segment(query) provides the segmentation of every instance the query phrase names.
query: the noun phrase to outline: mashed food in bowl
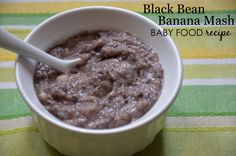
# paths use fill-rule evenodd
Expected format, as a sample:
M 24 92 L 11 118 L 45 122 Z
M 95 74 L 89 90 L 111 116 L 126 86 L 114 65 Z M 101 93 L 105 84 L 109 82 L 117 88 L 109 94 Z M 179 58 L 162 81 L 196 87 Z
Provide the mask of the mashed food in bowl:
M 101 30 L 97 31 L 90 31 L 82 32 L 64 41 L 49 49 L 47 53 L 62 59 L 71 59 L 80 58 L 84 61 L 75 71 L 64 73 L 57 71 L 42 63 L 38 63 L 34 76 L 34 85 L 39 100 L 49 112 L 66 123 L 79 127 L 94 129 L 101 129 L 118 127 L 129 123 L 143 116 L 154 104 L 157 101 L 162 89 L 163 81 L 163 70 L 162 66 L 159 62 L 158 54 L 155 50 L 145 44 L 138 38 L 134 35 L 126 32 L 110 31 Z

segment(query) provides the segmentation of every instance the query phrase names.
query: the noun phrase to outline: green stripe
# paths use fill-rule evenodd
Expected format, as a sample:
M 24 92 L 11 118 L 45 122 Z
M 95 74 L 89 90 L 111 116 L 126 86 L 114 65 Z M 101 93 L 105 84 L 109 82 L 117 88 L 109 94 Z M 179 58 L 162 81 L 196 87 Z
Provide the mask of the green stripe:
M 0 68 L 0 82 L 15 82 L 14 73 L 14 68 Z
M 49 13 L 45 14 L 0 14 L 0 25 L 36 25 L 40 23 L 50 17 L 56 14 L 56 13 Z M 147 17 L 156 22 L 159 23 L 158 20 L 158 16 L 161 15 L 165 16 L 167 18 L 200 18 L 201 21 L 203 21 L 204 16 L 209 16 L 209 17 L 213 15 L 219 17 L 219 18 L 223 18 L 228 15 L 230 15 L 234 18 L 236 14 L 236 10 L 233 11 L 206 11 L 205 14 L 163 14 L 151 14 L 138 13 L 140 14 Z
M 0 150 L 1 156 L 59 156 L 61 155 L 57 152 L 47 144 L 46 143 L 40 136 L 36 129 L 35 128 L 33 129 L 29 129 L 26 131 L 22 131 L 19 133 L 12 133 L 10 134 L 0 135 Z
M 207 78 L 236 78 L 236 66 L 234 63 L 233 65 L 229 64 L 227 65 L 184 65 L 184 79 L 188 79 Z M 0 82 L 15 82 L 14 73 L 14 68 L 0 68 Z
M 193 131 L 182 131 L 181 129 L 178 131 L 173 131 L 169 129 L 168 130 L 164 129 L 159 133 L 151 144 L 144 150 L 134 155 L 137 156 L 152 156 L 156 155 L 161 156 L 174 156 L 178 155 L 187 156 L 223 156 L 231 156 L 235 155 L 236 151 L 235 147 L 236 145 L 236 135 L 235 131 L 213 131 L 215 132 L 203 131 L 199 132 Z M 42 139 L 37 131 L 28 129 L 30 130 L 22 132 L 0 135 L 0 148 L 1 154 L 6 156 L 9 155 L 27 155 L 62 156 L 56 150 L 51 147 Z
M 169 113 L 169 116 L 204 116 L 225 115 L 236 115 L 236 85 L 231 85 L 233 86 L 186 86 L 182 87 L 181 91 L 173 106 L 172 105 L 171 109 Z
M 215 65 L 215 64 L 213 65 L 184 65 L 184 78 L 187 79 L 208 78 L 236 78 L 236 64 L 219 65 Z
M 230 115 L 236 115 L 236 86 L 183 86 L 179 95 L 176 101 L 173 106 L 172 106 L 168 115 L 171 116 L 199 116 Z M 21 98 L 17 90 L 15 89 L 0 89 L 0 100 L 1 98 L 0 107 L 1 108 L 0 115 L 0 119 L 5 119 L 12 118 L 20 116 L 25 116 L 30 114 L 30 111 Z
M 0 105 L 1 110 L 0 113 L 0 119 L 6 119 L 18 117 L 22 116 L 26 116 L 31 114 L 29 108 L 28 108 L 19 94 L 17 89 L 1 89 L 0 92 L 0 100 L 1 98 Z
M 236 135 L 235 131 L 233 132 L 194 132 L 196 133 L 188 132 L 167 132 L 164 130 L 156 136 L 155 140 L 143 151 L 137 154 L 134 155 L 137 156 L 169 156 L 231 156 L 235 155 L 236 151 Z
M 53 14 L 0 14 L 0 25 L 37 25 L 51 16 L 55 15 Z

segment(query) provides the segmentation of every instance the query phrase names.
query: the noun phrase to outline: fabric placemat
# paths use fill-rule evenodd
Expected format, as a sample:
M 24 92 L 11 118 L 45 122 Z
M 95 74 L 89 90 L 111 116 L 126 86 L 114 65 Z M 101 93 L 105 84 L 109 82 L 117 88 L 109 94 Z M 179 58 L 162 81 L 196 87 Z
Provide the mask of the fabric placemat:
M 209 37 L 201 36 L 197 37 L 185 36 L 172 36 L 181 54 L 183 60 L 184 72 L 184 81 L 179 96 L 169 111 L 166 123 L 163 129 L 156 137 L 152 144 L 148 146 L 145 150 L 136 154 L 137 156 L 235 156 L 236 154 L 236 25 L 226 26 L 189 26 L 185 29 L 195 28 L 213 30 L 228 30 L 232 33 L 230 37 L 226 37 L 220 42 L 218 37 Z M 15 54 L 0 48 L 0 156 L 56 156 L 60 154 L 43 141 L 33 123 L 30 111 L 20 96 L 16 87 L 14 75 L 14 62 L 16 58 Z M 100 5 L 120 7 L 137 12 L 157 22 L 156 14 L 143 14 L 142 5 L 145 1 L 138 0 L 122 1 L 112 0 L 108 1 L 94 0 L 85 0 L 81 1 L 69 0 L 0 0 L 0 26 L 22 39 L 24 39 L 31 30 L 42 21 L 55 14 L 66 10 L 83 6 Z M 168 3 L 173 5 L 179 3 L 191 6 L 198 6 L 200 5 L 205 7 L 205 15 L 214 15 L 218 17 L 223 17 L 229 15 L 236 18 L 236 4 L 235 0 L 199 0 L 201 1 L 187 0 L 172 1 L 160 0 L 162 1 L 151 1 L 160 5 Z M 198 14 L 181 14 L 177 17 L 184 17 L 201 18 L 202 16 Z M 177 29 L 181 26 L 164 26 L 166 28 Z M 164 15 L 169 18 L 178 15 Z

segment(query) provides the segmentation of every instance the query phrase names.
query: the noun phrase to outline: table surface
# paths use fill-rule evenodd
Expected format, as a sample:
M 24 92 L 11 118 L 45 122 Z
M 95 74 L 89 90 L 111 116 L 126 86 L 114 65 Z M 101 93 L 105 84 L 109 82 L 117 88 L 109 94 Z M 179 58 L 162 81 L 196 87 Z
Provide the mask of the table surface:
M 219 30 L 230 31 L 232 36 L 222 38 L 224 40 L 219 42 L 219 37 L 207 37 L 205 36 L 193 37 L 172 36 L 180 52 L 183 59 L 184 69 L 184 81 L 179 95 L 173 106 L 170 109 L 164 129 L 156 137 L 153 143 L 144 150 L 135 156 L 151 156 L 155 155 L 172 156 L 212 156 L 231 156 L 236 155 L 236 25 L 229 26 L 189 26 L 185 29 Z M 0 150 L 1 156 L 18 155 L 30 156 L 41 155 L 45 156 L 52 155 L 60 155 L 59 153 L 47 145 L 40 137 L 37 128 L 34 126 L 29 109 L 23 101 L 16 88 L 14 76 L 14 62 L 16 55 L 6 50 L 0 48 Z M 0 0 L 0 25 L 15 35 L 23 39 L 34 27 L 49 17 L 59 12 L 73 8 L 91 5 L 102 5 L 115 6 L 131 10 L 139 13 L 157 22 L 157 15 L 153 14 L 143 14 L 142 6 L 143 2 L 138 0 L 122 1 L 110 0 L 112 1 L 86 0 L 78 2 L 74 0 L 50 0 L 50 2 L 45 2 L 45 0 Z M 202 0 L 198 1 L 188 0 L 184 0 L 176 1 L 169 1 L 170 5 L 175 5 L 180 2 L 186 6 L 205 6 L 205 14 L 174 14 L 164 15 L 167 17 L 175 17 L 185 18 L 189 17 L 202 19 L 204 15 L 219 17 L 224 17 L 229 15 L 235 19 L 236 15 L 236 4 L 235 0 Z M 162 0 L 153 3 L 161 5 L 166 5 L 167 1 Z M 169 26 L 168 29 L 178 29 L 178 26 Z

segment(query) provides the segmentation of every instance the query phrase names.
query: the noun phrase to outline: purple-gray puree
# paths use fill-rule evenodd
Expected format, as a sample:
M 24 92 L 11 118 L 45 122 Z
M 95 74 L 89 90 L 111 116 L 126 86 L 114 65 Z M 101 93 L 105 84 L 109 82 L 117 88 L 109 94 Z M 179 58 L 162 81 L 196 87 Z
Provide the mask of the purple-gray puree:
M 49 49 L 48 53 L 59 58 L 67 60 L 71 59 L 80 58 L 84 61 L 79 65 L 76 70 L 66 73 L 57 71 L 42 63 L 38 63 L 34 76 L 34 84 L 38 99 L 49 112 L 61 120 L 69 124 L 79 127 L 93 129 L 102 129 L 113 128 L 128 124 L 143 116 L 154 104 L 158 99 L 162 89 L 163 81 L 163 67 L 159 62 L 158 53 L 149 46 L 145 44 L 138 38 L 134 35 L 126 32 L 110 31 L 101 30 L 97 31 L 84 31 L 64 41 Z

